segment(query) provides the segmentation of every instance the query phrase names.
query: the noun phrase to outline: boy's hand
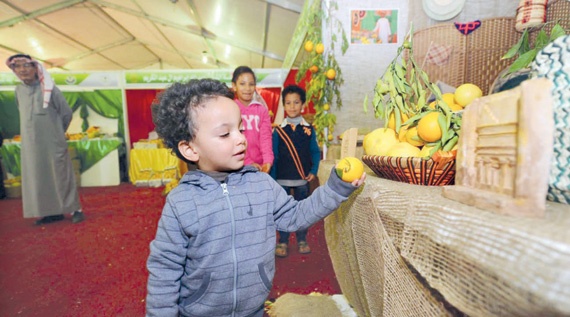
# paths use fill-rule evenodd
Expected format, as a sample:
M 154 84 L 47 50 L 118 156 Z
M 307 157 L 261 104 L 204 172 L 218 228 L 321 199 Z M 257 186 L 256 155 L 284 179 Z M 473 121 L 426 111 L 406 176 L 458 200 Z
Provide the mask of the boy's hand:
M 366 173 L 363 173 L 361 177 L 360 178 L 360 179 L 355 180 L 352 182 L 351 183 L 352 185 L 357 187 L 361 186 L 364 182 L 366 178 Z
M 315 175 L 311 173 L 309 173 L 309 175 L 304 179 L 308 182 L 314 181 L 313 180 L 315 177 Z

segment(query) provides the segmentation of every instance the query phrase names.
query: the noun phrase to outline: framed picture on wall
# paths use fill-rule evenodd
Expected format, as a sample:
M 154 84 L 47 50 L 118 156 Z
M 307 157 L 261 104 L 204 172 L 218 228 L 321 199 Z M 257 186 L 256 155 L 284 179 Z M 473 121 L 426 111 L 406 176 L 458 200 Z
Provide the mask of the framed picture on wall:
M 372 10 L 351 10 L 351 44 L 397 44 L 398 40 L 397 36 L 398 32 L 398 9 L 374 9 Z

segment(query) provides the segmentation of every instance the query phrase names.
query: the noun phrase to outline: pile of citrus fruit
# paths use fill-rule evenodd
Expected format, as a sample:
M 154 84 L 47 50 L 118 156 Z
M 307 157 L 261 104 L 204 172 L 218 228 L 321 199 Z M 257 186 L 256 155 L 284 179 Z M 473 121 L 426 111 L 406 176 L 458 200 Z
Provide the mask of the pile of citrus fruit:
M 426 73 L 414 59 L 412 40 L 412 29 L 410 31 L 397 51 L 397 55 L 388 65 L 382 76 L 377 80 L 372 101 L 375 118 L 385 118 L 385 127 L 375 130 L 364 138 L 364 151 L 369 155 L 406 157 L 415 156 L 429 158 L 439 151 L 450 151 L 456 146 L 461 128 L 461 114 L 457 114 L 476 99 L 482 96 L 482 90 L 473 83 L 465 83 L 456 88 L 455 93 L 442 93 L 438 85 L 434 84 Z M 367 96 L 364 103 L 366 107 L 368 101 Z M 432 97 L 436 97 L 434 101 L 430 101 Z
M 397 109 L 392 112 L 387 121 L 386 127 L 379 128 L 366 135 L 363 141 L 363 147 L 366 155 L 431 158 L 436 151 L 451 151 L 457 147 L 458 136 L 461 125 L 461 117 L 452 113 L 462 110 L 477 98 L 483 96 L 480 88 L 473 84 L 467 83 L 458 87 L 454 93 L 441 94 L 441 98 L 421 107 L 418 113 L 408 113 L 401 112 Z M 396 117 L 400 120 L 398 125 Z

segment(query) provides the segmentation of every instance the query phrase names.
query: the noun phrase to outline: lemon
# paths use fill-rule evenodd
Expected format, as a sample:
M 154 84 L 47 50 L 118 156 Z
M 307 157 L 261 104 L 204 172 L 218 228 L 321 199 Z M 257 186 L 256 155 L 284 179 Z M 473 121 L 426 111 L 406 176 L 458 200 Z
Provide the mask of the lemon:
M 331 80 L 335 79 L 336 75 L 336 71 L 335 70 L 331 68 L 332 69 L 328 69 L 325 75 L 326 75 L 327 79 Z
M 364 172 L 364 167 L 362 162 L 358 158 L 352 157 L 347 157 L 340 160 L 338 164 L 336 165 L 335 170 L 337 174 L 343 181 L 348 182 L 352 182 L 356 180 L 360 179 Z
M 463 110 L 463 107 L 456 103 L 452 103 L 454 104 L 449 104 L 450 109 L 454 112 L 455 112 Z
M 314 51 L 313 50 L 314 45 L 312 41 L 308 40 L 307 42 L 306 40 L 304 47 L 305 51 L 310 52 Z
M 423 146 L 418 155 L 418 157 L 422 157 L 422 158 L 426 157 L 430 157 L 430 151 L 432 150 L 433 146 L 429 146 L 425 145 L 427 146 Z
M 408 130 L 408 126 L 401 126 L 400 131 L 398 133 L 398 140 L 401 142 L 406 142 L 406 134 Z
M 419 137 L 423 140 L 427 142 L 435 142 L 441 139 L 442 135 L 442 131 L 440 126 L 438 122 L 439 117 L 443 115 L 438 112 L 430 112 L 421 118 L 417 126 L 417 132 Z
M 418 147 L 414 146 L 409 143 L 405 142 L 401 142 L 392 146 L 387 152 L 387 156 L 404 157 L 416 157 L 420 153 L 420 149 Z
M 459 104 L 460 106 L 464 107 L 471 103 L 475 99 L 481 97 L 483 94 L 481 89 L 477 86 L 470 83 L 466 83 L 459 86 L 455 91 L 455 103 Z
M 322 43 L 318 43 L 315 48 L 315 52 L 318 54 L 322 54 L 324 51 L 324 45 Z
M 363 140 L 363 146 L 364 152 L 368 155 L 374 155 L 381 156 L 385 155 L 390 147 L 399 142 L 395 132 L 393 129 L 385 128 L 378 128 L 367 134 L 365 136 Z
M 327 141 L 332 141 L 334 138 L 332 134 L 328 134 L 327 139 L 329 140 Z
M 396 129 L 395 119 L 395 115 L 394 112 L 392 112 L 389 117 L 388 123 L 387 127 L 394 130 Z M 401 123 L 402 123 L 406 122 L 409 118 L 405 113 L 401 113 Z
M 330 105 L 327 103 L 326 102 L 323 106 L 323 110 L 326 111 L 330 110 Z
M 417 132 L 417 127 L 413 127 L 409 129 L 408 129 L 405 135 L 405 140 L 412 145 L 418 147 L 424 145 L 424 142 L 420 139 L 419 138 Z

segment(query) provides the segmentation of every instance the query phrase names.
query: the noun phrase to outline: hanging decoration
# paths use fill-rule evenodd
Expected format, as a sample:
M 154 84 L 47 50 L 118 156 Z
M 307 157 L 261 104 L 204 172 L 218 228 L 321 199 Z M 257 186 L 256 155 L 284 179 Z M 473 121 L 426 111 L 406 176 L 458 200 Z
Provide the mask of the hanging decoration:
M 302 63 L 296 76 L 296 82 L 300 83 L 310 71 L 307 81 L 307 102 L 312 102 L 316 113 L 312 123 L 317 133 L 317 140 L 320 146 L 327 145 L 333 140 L 334 127 L 336 123 L 336 117 L 331 111 L 331 105 L 336 105 L 337 110 L 342 107 L 340 87 L 344 82 L 341 69 L 335 57 L 336 45 L 340 39 L 340 50 L 343 56 L 348 48 L 347 36 L 340 21 L 331 14 L 339 9 L 336 1 L 323 1 L 313 0 L 309 7 L 309 17 L 305 20 L 307 31 L 303 49 L 308 55 Z

